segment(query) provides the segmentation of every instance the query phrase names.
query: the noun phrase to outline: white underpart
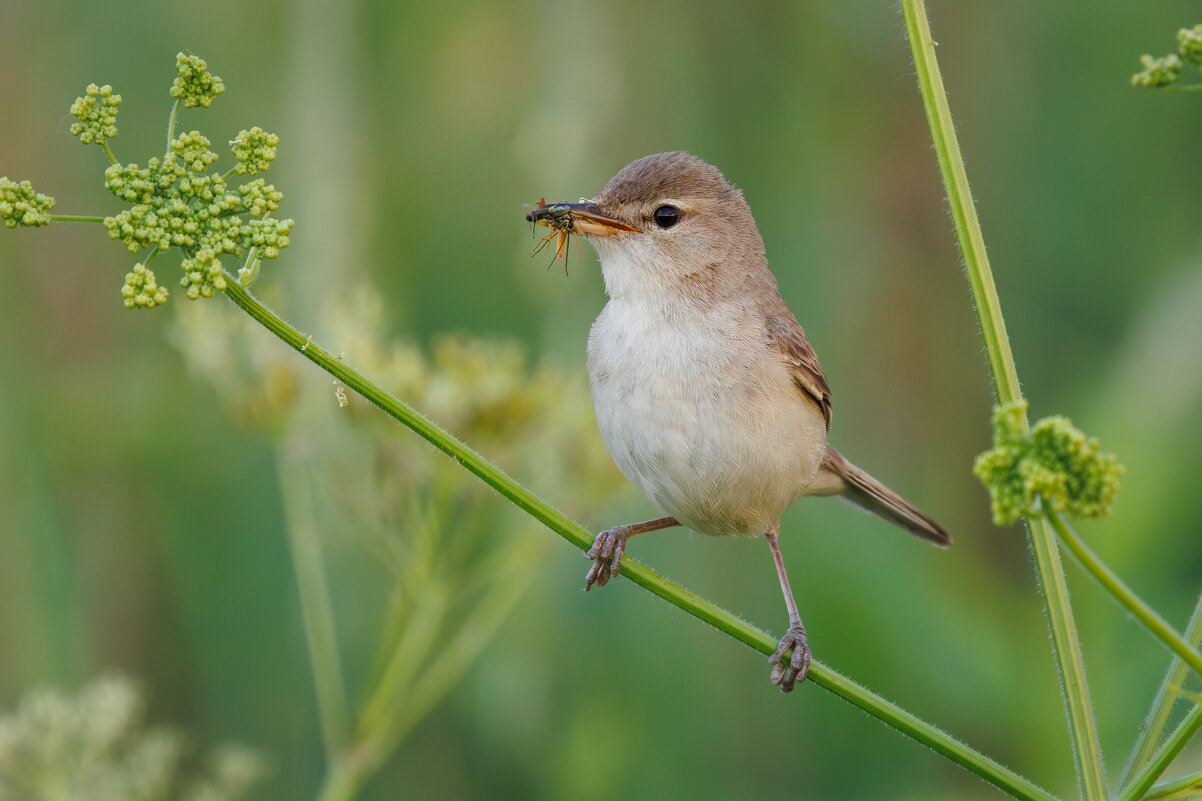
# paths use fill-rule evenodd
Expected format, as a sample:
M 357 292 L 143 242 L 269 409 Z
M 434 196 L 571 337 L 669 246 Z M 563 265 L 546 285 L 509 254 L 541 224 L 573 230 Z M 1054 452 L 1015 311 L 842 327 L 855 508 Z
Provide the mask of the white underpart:
M 663 282 L 674 280 L 670 270 L 654 262 L 657 251 L 645 235 L 596 240 L 610 300 L 591 329 L 588 351 L 590 385 L 598 425 L 607 447 L 620 469 L 656 507 L 697 531 L 711 535 L 758 534 L 778 525 L 781 512 L 806 491 L 818 472 L 826 442 L 825 421 L 819 408 L 798 390 L 783 362 L 774 352 L 767 359 L 763 323 L 745 303 L 686 303 Z

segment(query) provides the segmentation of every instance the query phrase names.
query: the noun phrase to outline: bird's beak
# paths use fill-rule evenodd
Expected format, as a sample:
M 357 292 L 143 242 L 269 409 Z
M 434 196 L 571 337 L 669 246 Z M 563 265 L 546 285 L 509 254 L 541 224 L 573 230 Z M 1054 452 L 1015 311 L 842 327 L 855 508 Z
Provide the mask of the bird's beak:
M 637 232 L 638 229 L 616 219 L 603 215 L 596 204 L 590 201 L 583 201 L 575 203 L 544 203 L 533 209 L 526 215 L 526 220 L 560 230 L 574 231 L 587 236 L 610 236 L 620 233 Z

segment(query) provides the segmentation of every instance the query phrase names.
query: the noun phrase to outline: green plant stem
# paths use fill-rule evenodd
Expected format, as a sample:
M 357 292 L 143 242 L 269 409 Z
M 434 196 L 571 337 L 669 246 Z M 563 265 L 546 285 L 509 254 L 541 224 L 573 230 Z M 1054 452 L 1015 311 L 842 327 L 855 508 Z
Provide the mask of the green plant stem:
M 1157 779 L 1186 745 L 1202 724 L 1202 705 L 1195 705 L 1171 736 L 1155 753 L 1150 761 L 1134 774 L 1129 785 L 1116 797 L 1115 801 L 1137 801 L 1144 798 Z
M 71 215 L 49 215 L 50 220 L 58 222 L 78 222 L 103 223 L 105 218 L 101 216 Z
M 1074 530 L 1059 514 L 1049 511 L 1046 515 L 1062 541 L 1079 562 L 1102 586 L 1105 590 L 1125 608 L 1157 638 L 1202 677 L 1202 657 L 1179 632 L 1128 587 L 1089 547 Z
M 1176 797 L 1186 797 L 1185 792 L 1191 790 L 1202 791 L 1202 772 L 1196 772 L 1174 780 L 1155 785 L 1151 789 L 1143 798 L 1143 801 L 1156 801 L 1160 799 L 1168 799 Z M 1202 793 L 1195 793 L 1191 796 L 1196 797 Z
M 302 462 L 289 456 L 298 443 L 292 442 L 277 447 L 277 472 L 297 582 L 327 761 L 332 767 L 349 738 L 349 713 L 329 590 L 323 562 L 320 538 L 315 528 L 312 494 Z
M 317 797 L 317 801 L 352 801 L 357 795 L 359 790 L 366 779 L 367 772 L 362 766 L 360 761 L 351 756 L 338 756 L 331 764 L 322 787 Z
M 1202 84 L 1194 84 L 1196 85 L 1176 86 L 1172 86 L 1162 87 L 1162 91 L 1169 92 L 1191 92 L 1202 91 Z
M 935 51 L 935 46 L 923 0 L 902 0 L 901 4 L 920 89 L 940 169 L 992 371 L 998 401 L 1003 404 L 1023 398 L 998 297 Z M 1050 527 L 1040 520 L 1029 520 L 1027 527 L 1036 564 L 1037 579 L 1047 601 L 1046 610 L 1056 660 L 1082 793 L 1088 801 L 1103 801 L 1107 796 L 1105 773 L 1086 675 L 1063 569 Z
M 1022 395 L 998 297 L 946 94 L 923 0 L 902 0 L 903 15 L 925 109 L 957 236 L 987 352 L 999 403 L 1003 404 L 1021 399 Z
M 265 306 L 227 273 L 227 297 L 266 329 L 354 391 L 448 455 L 538 521 L 583 551 L 592 545 L 592 535 L 433 422 L 393 396 L 298 331 Z M 1026 779 L 817 661 L 810 667 L 810 680 L 958 764 L 1018 799 L 1050 801 L 1055 797 Z M 776 639 L 695 594 L 666 579 L 626 555 L 622 561 L 622 575 L 708 624 L 765 654 L 773 653 L 777 645 Z M 322 795 L 324 799 L 344 797 Z
M 107 141 L 102 140 L 101 144 L 106 155 L 112 164 L 117 164 L 118 162 Z
M 1181 686 L 1189 671 L 1189 665 L 1178 656 L 1174 656 L 1153 702 L 1152 707 L 1141 729 L 1135 745 L 1121 776 L 1119 786 L 1125 789 L 1132 773 L 1142 767 L 1151 759 L 1167 725 L 1171 713 L 1180 697 L 1176 688 Z M 1196 648 L 1202 641 L 1202 595 L 1200 595 L 1188 625 L 1186 633 L 1187 641 Z
M 171 144 L 174 138 L 174 133 L 179 110 L 183 102 L 182 98 L 176 100 L 172 107 L 169 119 L 169 123 L 167 131 L 167 145 L 165 155 L 171 154 Z
M 1096 720 L 1086 679 L 1086 673 L 1063 567 L 1053 534 L 1047 521 L 1042 518 L 1026 520 L 1037 568 L 1036 573 L 1046 602 L 1045 612 L 1052 635 L 1053 655 L 1058 667 L 1064 698 L 1065 711 L 1073 741 L 1074 750 L 1083 797 L 1091 801 L 1102 801 L 1108 797 L 1105 772 Z

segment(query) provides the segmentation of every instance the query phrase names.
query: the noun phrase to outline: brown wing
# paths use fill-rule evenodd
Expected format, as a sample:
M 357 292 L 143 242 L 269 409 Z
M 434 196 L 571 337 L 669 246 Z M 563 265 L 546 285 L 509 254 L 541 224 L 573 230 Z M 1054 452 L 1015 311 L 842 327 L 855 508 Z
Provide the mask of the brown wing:
M 781 308 L 769 314 L 766 320 L 766 329 L 769 342 L 779 350 L 786 362 L 798 387 L 813 398 L 821 408 L 829 432 L 832 415 L 831 393 L 818 358 L 800 326 L 782 301 Z

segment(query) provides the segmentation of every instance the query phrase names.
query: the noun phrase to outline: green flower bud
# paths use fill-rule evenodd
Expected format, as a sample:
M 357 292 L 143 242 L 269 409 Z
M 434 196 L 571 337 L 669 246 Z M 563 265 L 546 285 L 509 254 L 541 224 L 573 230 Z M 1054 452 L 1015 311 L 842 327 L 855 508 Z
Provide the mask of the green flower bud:
M 154 273 L 143 264 L 139 263 L 125 277 L 125 283 L 121 291 L 125 308 L 152 308 L 166 302 L 168 292 L 167 288 L 158 285 Z
M 35 192 L 30 181 L 14 182 L 5 177 L 0 177 L 0 217 L 8 228 L 14 228 L 18 225 L 32 227 L 47 225 L 51 220 L 48 213 L 56 203 L 52 197 Z
M 1131 80 L 1133 85 L 1151 88 L 1161 88 L 1172 84 L 1178 79 L 1182 66 L 1182 60 L 1175 54 L 1170 54 L 1160 58 L 1154 58 L 1150 55 L 1146 54 L 1139 58 L 1145 69 L 1141 72 L 1133 75 Z
M 1027 433 L 1022 426 L 1027 407 L 1026 400 L 997 407 L 993 418 L 995 447 L 979 456 L 974 466 L 974 472 L 990 490 L 994 522 L 999 525 L 1011 524 L 1022 515 L 1038 513 L 1038 497 L 1055 510 L 1073 517 L 1099 517 L 1109 515 L 1123 469 L 1114 454 L 1101 452 L 1096 439 L 1088 438 L 1066 418 L 1057 416 L 1042 419 Z
M 121 94 L 114 94 L 110 85 L 99 87 L 91 83 L 85 90 L 85 95 L 76 99 L 69 112 L 78 120 L 69 127 L 70 133 L 79 137 L 81 142 L 85 144 L 102 143 L 117 136 L 116 120 L 118 108 L 122 102 Z
M 1181 59 L 1196 66 L 1202 66 L 1202 23 L 1189 29 L 1179 29 L 1177 36 L 1179 45 L 1178 50 Z
M 177 76 L 170 91 L 172 97 L 182 101 L 184 107 L 190 108 L 199 106 L 208 108 L 216 97 L 226 91 L 222 79 L 208 72 L 206 61 L 195 56 L 187 56 L 182 52 L 177 54 Z
M 254 175 L 269 168 L 270 163 L 275 159 L 279 138 L 276 134 L 265 132 L 257 127 L 248 130 L 241 130 L 236 139 L 231 141 L 230 145 L 238 162 L 236 170 L 239 175 Z

